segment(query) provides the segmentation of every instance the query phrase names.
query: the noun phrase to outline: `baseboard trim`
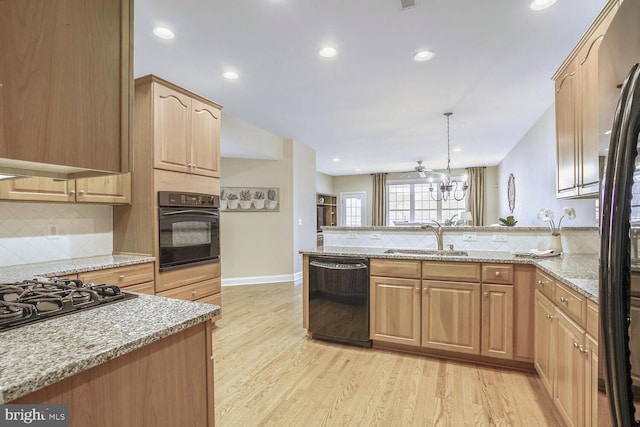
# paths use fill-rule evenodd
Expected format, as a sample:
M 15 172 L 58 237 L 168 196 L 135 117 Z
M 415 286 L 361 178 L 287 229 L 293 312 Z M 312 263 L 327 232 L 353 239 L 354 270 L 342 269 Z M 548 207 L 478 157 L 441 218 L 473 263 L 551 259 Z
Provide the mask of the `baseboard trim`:
M 298 272 L 294 274 L 279 275 L 259 276 L 228 278 L 222 278 L 221 285 L 223 286 L 241 286 L 245 285 L 268 284 L 287 282 L 292 282 L 296 283 L 302 281 L 302 272 Z

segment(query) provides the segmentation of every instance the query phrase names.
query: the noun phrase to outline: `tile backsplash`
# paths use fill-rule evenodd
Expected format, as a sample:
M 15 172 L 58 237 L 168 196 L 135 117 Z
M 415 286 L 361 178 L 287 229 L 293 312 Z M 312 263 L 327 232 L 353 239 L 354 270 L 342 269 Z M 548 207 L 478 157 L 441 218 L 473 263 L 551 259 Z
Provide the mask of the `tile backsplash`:
M 101 205 L 11 202 L 0 202 L 0 266 L 6 266 L 111 254 L 113 249 L 113 228 L 112 224 L 113 206 Z

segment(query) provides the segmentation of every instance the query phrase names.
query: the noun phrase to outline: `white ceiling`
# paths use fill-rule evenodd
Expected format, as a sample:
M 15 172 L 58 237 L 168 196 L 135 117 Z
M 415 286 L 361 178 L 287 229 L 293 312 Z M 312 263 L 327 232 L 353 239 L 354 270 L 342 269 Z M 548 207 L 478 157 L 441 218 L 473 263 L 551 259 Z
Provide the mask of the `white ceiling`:
M 317 151 L 317 170 L 332 175 L 411 170 L 419 159 L 434 170 L 446 167 L 446 120 L 443 113 L 451 110 L 451 147 L 462 149 L 452 153 L 452 168 L 498 164 L 553 102 L 553 75 L 605 3 L 605 0 L 560 0 L 551 8 L 537 13 L 529 9 L 530 0 L 415 0 L 416 7 L 403 11 L 398 0 L 135 0 L 135 77 L 153 73 L 224 105 L 224 112 L 274 134 L 306 144 Z M 175 39 L 167 41 L 153 37 L 152 28 L 165 25 L 176 33 Z M 435 59 L 422 63 L 414 62 L 411 55 L 420 48 L 436 51 Z M 326 43 L 337 47 L 339 55 L 332 59 L 321 58 L 316 51 Z M 241 75 L 237 81 L 224 80 L 221 74 L 232 69 Z

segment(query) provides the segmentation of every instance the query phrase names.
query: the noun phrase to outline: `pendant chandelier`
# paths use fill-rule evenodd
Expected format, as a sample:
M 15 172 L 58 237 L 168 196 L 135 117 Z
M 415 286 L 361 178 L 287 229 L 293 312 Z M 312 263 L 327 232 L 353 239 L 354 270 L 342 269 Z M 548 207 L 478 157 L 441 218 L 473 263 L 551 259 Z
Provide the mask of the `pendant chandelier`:
M 443 114 L 446 116 L 447 124 L 447 171 L 441 183 L 435 187 L 432 181 L 430 182 L 429 193 L 432 199 L 436 201 L 440 201 L 442 200 L 446 201 L 452 198 L 459 202 L 466 197 L 466 192 L 469 187 L 466 181 L 460 182 L 451 178 L 450 161 L 451 163 L 450 154 L 450 116 L 454 113 L 448 112 Z

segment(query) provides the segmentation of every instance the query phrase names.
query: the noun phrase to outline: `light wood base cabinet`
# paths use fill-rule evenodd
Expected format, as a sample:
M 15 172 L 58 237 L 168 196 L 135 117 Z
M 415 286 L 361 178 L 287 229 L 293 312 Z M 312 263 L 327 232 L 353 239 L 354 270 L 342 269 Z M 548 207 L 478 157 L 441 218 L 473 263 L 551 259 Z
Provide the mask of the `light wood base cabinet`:
M 554 401 L 555 406 L 568 426 L 589 427 L 597 427 L 598 369 L 598 347 L 597 338 L 586 332 L 593 328 L 594 313 L 597 320 L 597 306 L 590 301 L 588 305 L 592 314 L 586 317 L 581 317 L 581 306 L 566 296 L 567 286 L 557 282 L 554 287 L 556 297 L 552 303 L 540 290 L 536 290 L 535 321 L 535 367 L 545 388 Z M 583 318 L 582 322 L 577 321 L 575 317 Z
M 420 346 L 421 292 L 421 284 L 419 279 L 371 277 L 370 311 L 371 315 L 370 330 L 370 339 L 393 343 Z
M 514 289 L 513 285 L 486 284 L 482 283 L 482 320 L 481 355 L 507 359 L 513 359 L 514 355 L 514 309 L 513 305 L 514 297 Z
M 480 283 L 465 283 L 424 280 L 422 285 L 423 289 L 422 345 L 429 348 L 474 354 L 480 354 Z
M 114 426 L 127 427 L 154 426 L 159 427 L 191 426 L 196 427 L 213 427 L 215 423 L 214 406 L 214 384 L 212 352 L 211 322 L 204 322 L 182 331 L 25 396 L 12 402 L 16 404 L 69 404 L 70 427 L 110 427 Z

